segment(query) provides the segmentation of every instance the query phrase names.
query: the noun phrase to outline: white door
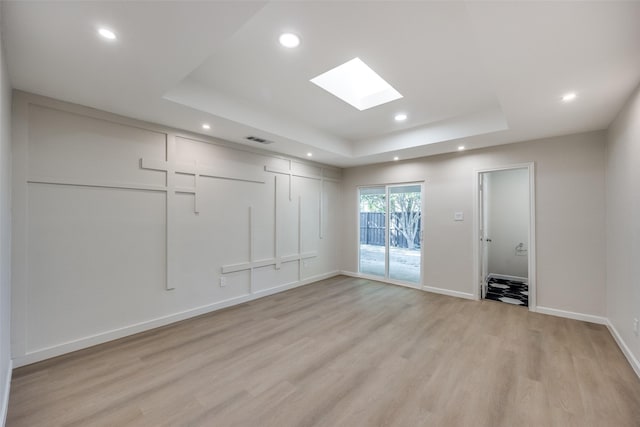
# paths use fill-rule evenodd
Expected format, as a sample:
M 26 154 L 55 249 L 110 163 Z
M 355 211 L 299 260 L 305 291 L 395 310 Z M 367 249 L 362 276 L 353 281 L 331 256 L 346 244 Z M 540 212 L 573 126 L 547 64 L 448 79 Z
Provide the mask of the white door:
M 491 241 L 489 234 L 489 225 L 487 209 L 488 205 L 486 197 L 486 191 L 484 191 L 485 174 L 481 172 L 480 177 L 479 195 L 480 207 L 480 217 L 479 221 L 480 227 L 480 233 L 479 237 L 480 243 L 481 261 L 480 266 L 480 290 L 481 298 L 485 299 L 487 291 L 488 261 L 489 245 Z
M 530 311 L 536 311 L 535 206 L 535 172 L 533 163 L 526 163 L 477 171 L 474 179 L 476 188 L 474 206 L 474 295 L 480 298 L 498 299 L 502 296 L 518 300 L 529 307 Z M 489 277 L 509 281 L 508 287 L 495 286 L 504 291 L 498 291 L 486 282 Z

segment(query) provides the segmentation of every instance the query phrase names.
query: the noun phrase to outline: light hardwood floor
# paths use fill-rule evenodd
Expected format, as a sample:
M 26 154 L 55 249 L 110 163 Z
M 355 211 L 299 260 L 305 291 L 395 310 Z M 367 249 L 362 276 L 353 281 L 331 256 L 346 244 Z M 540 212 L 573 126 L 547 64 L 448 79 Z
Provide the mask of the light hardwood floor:
M 13 371 L 7 426 L 351 426 L 640 426 L 640 382 L 604 326 L 532 313 L 523 308 L 490 301 L 468 301 L 365 280 L 341 276 Z

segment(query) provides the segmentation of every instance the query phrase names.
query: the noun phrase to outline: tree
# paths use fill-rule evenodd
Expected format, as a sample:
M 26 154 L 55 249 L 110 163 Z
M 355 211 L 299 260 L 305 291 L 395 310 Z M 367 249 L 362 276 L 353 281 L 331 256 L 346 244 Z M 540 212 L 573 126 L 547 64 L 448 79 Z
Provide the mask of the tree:
M 389 200 L 389 208 L 392 213 L 391 218 L 393 225 L 405 238 L 407 242 L 407 246 L 410 250 L 415 249 L 415 241 L 419 228 L 421 217 L 421 196 L 420 192 L 403 192 L 401 193 L 391 193 Z
M 385 194 L 362 194 L 360 201 L 360 212 L 369 212 L 384 213 L 386 210 Z
M 420 228 L 421 214 L 421 195 L 420 191 L 408 191 L 399 193 L 389 192 L 389 215 L 384 215 L 389 218 L 390 224 L 390 235 L 391 242 L 397 242 L 399 232 L 406 239 L 408 249 L 415 249 L 416 245 L 415 242 L 417 234 Z M 387 210 L 385 193 L 360 194 L 360 212 L 378 213 L 385 214 Z M 367 228 L 371 225 L 367 223 Z

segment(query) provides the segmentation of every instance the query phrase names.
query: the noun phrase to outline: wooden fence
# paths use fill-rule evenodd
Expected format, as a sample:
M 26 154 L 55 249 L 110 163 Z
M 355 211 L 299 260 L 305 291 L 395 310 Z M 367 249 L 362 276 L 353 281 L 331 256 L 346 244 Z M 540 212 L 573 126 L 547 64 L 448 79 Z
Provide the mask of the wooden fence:
M 360 212 L 360 244 L 364 244 L 381 246 L 385 246 L 385 214 L 376 212 Z M 407 241 L 403 234 L 398 229 L 394 227 L 395 222 L 392 219 L 390 233 L 390 246 L 404 248 L 408 247 Z M 420 223 L 414 241 L 416 249 L 420 247 Z M 397 216 L 401 213 L 393 212 L 391 216 Z

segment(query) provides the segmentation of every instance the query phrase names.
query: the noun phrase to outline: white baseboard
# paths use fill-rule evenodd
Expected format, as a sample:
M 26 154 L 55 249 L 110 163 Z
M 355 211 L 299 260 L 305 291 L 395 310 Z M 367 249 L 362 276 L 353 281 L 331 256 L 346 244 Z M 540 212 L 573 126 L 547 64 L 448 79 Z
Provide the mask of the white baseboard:
M 331 272 L 321 274 L 303 279 L 300 281 L 296 281 L 281 285 L 270 288 L 254 291 L 252 299 L 256 299 L 264 297 L 298 287 L 307 285 L 318 281 L 323 280 L 340 275 L 340 272 L 336 270 Z
M 628 347 L 615 328 L 606 317 L 592 315 L 567 311 L 545 307 L 537 306 L 533 311 L 543 314 L 583 321 L 599 324 L 606 325 L 623 353 L 640 379 L 640 363 L 631 352 Z M 426 291 L 456 297 L 474 300 L 477 298 L 472 294 L 429 286 L 423 286 L 422 289 Z M 387 282 L 377 277 L 364 275 L 348 271 L 341 271 L 340 274 L 352 277 L 369 279 L 387 283 Z M 524 278 L 518 278 L 514 276 L 492 275 L 494 277 L 506 278 L 507 280 L 514 278 L 521 281 Z
M 370 278 L 368 277 L 363 277 L 365 276 L 359 273 L 348 271 L 342 270 L 341 269 L 340 274 L 351 277 L 358 278 Z M 376 280 L 380 281 L 379 278 L 375 278 L 370 280 Z
M 429 286 L 412 285 L 382 278 L 377 276 L 373 276 L 349 271 L 341 271 L 340 273 L 347 276 L 366 279 L 394 285 L 402 286 L 414 289 L 435 293 L 456 297 L 467 299 L 475 299 L 474 294 Z
M 95 335 L 55 346 L 35 351 L 9 361 L 8 374 L 4 385 L 2 385 L 4 392 L 0 410 L 0 425 L 5 426 L 8 407 L 11 380 L 13 369 L 43 360 L 120 338 L 221 309 L 246 302 L 336 276 L 341 274 L 347 276 L 359 278 L 370 278 L 361 274 L 347 271 L 334 271 L 304 279 L 300 281 L 258 291 L 253 294 L 238 297 L 141 323 Z M 635 373 L 640 379 L 640 363 L 630 350 L 616 329 L 607 318 L 538 306 L 536 309 L 538 313 L 579 320 L 606 325 L 617 344 L 627 359 Z M 424 291 L 468 299 L 475 299 L 473 294 L 428 286 L 422 286 Z M 373 276 L 372 280 L 383 281 Z
M 100 344 L 163 326 L 183 320 L 267 296 L 339 275 L 339 271 L 333 271 L 294 282 L 262 290 L 199 307 L 124 327 L 104 332 L 29 352 L 22 356 L 18 356 L 13 359 L 13 363 L 16 368 Z
M 489 278 L 491 277 L 495 278 L 507 280 L 513 280 L 520 281 L 524 283 L 528 283 L 528 278 L 516 276 L 507 275 L 491 273 L 486 277 Z
M 607 319 L 606 325 L 617 344 L 623 353 L 638 377 L 640 378 L 640 363 L 636 357 L 633 354 L 613 324 Z
M 606 325 L 608 321 L 606 317 L 604 317 L 586 314 L 567 311 L 545 307 L 537 306 L 535 310 L 538 313 L 544 314 L 571 319 L 578 320 L 599 324 Z
M 608 318 L 605 317 L 573 312 L 538 306 L 535 310 L 539 313 L 589 322 L 599 324 L 606 325 L 606 326 L 620 349 L 636 374 L 640 379 L 640 363 L 631 351 L 615 327 Z
M 10 386 L 12 377 L 13 363 L 10 359 L 7 368 L 8 369 L 5 384 L 1 386 L 3 387 L 3 392 L 1 405 L 0 410 L 0 425 L 5 426 L 8 409 Z
M 419 284 L 414 285 L 384 278 L 382 277 L 371 275 L 348 271 L 340 271 L 340 274 L 347 276 L 356 278 L 360 278 L 368 280 L 377 281 L 383 283 L 388 284 L 405 287 L 412 289 L 420 290 L 421 288 Z
M 444 295 L 474 300 L 477 298 L 471 293 L 467 293 L 441 288 L 430 286 L 424 286 L 421 288 L 425 291 Z

